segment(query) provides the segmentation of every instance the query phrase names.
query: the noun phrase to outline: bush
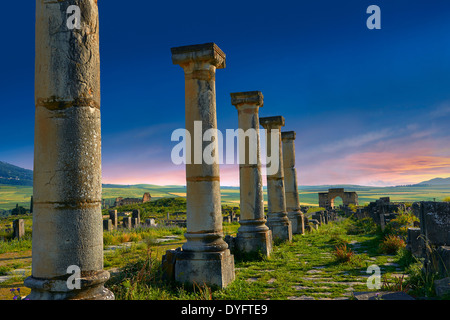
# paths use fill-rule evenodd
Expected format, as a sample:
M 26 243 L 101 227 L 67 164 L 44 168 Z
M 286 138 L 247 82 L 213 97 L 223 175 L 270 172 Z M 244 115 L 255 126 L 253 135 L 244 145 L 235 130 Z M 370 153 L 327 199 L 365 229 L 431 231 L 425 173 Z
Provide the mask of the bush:
M 382 253 L 391 254 L 395 254 L 397 253 L 399 249 L 406 247 L 405 241 L 398 236 L 394 235 L 387 235 L 383 241 L 380 245 L 380 250 Z
M 394 235 L 399 236 L 405 239 L 406 239 L 407 235 L 407 229 L 413 226 L 415 221 L 419 222 L 418 218 L 411 213 L 401 213 L 394 219 L 388 222 L 384 231 L 386 235 Z
M 335 247 L 335 252 L 334 250 L 333 254 L 338 262 L 350 262 L 354 254 L 352 250 L 349 248 L 348 248 L 346 244 L 342 244 Z

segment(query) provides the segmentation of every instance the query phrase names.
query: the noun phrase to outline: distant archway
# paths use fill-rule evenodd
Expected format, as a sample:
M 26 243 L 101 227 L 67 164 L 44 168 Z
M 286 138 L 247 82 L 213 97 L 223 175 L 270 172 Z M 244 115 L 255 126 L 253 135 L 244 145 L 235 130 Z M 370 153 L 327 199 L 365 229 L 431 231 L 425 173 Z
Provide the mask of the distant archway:
M 341 205 L 343 205 L 343 199 L 339 196 L 335 196 L 334 198 L 330 199 L 330 205 L 332 208 L 339 207 Z
M 328 209 L 330 209 L 337 205 L 335 200 L 338 196 L 342 199 L 342 203 L 345 207 L 351 204 L 358 205 L 358 196 L 356 192 L 348 192 L 344 191 L 344 188 L 331 188 L 326 192 L 322 192 L 318 193 L 319 197 L 319 206 Z

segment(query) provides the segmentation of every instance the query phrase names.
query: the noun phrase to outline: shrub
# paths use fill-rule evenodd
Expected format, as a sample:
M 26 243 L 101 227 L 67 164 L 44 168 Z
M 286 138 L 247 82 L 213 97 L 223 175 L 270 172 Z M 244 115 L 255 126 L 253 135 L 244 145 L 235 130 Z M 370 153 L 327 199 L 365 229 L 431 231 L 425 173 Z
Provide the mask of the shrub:
M 387 223 L 385 230 L 385 234 L 390 235 L 394 235 L 399 236 L 403 238 L 407 238 L 407 232 L 408 228 L 413 226 L 415 221 L 419 221 L 418 218 L 411 213 L 401 213 L 394 219 L 393 219 Z
M 406 247 L 405 241 L 398 236 L 394 235 L 387 235 L 383 241 L 380 245 L 380 250 L 382 253 L 391 254 L 395 254 L 397 253 L 399 249 Z
M 352 258 L 354 253 L 353 252 L 350 248 L 348 248 L 346 244 L 342 244 L 335 247 L 335 252 L 334 250 L 333 254 L 338 262 L 350 262 Z

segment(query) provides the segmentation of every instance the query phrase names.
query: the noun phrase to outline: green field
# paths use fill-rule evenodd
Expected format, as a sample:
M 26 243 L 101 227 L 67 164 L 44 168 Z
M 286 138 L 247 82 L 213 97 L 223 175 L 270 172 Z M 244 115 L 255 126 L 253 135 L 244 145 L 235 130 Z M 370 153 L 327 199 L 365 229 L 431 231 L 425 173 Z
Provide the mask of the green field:
M 318 205 L 318 192 L 325 192 L 332 187 L 344 187 L 346 191 L 357 191 L 360 205 L 374 201 L 379 198 L 389 196 L 392 201 L 404 202 L 427 201 L 441 201 L 446 197 L 450 197 L 450 185 L 410 187 L 373 187 L 355 186 L 301 186 L 299 189 L 301 205 Z M 168 197 L 184 197 L 186 190 L 184 186 L 166 186 L 148 185 L 105 185 L 103 188 L 103 197 L 108 203 L 112 203 L 116 197 L 141 197 L 145 192 L 149 192 L 153 199 Z M 9 210 L 13 208 L 18 204 L 26 208 L 30 207 L 30 198 L 32 194 L 32 187 L 26 186 L 0 185 L 0 210 Z M 221 191 L 223 204 L 234 205 L 239 205 L 239 189 L 231 187 L 222 187 Z M 338 198 L 335 202 L 336 206 L 341 203 Z

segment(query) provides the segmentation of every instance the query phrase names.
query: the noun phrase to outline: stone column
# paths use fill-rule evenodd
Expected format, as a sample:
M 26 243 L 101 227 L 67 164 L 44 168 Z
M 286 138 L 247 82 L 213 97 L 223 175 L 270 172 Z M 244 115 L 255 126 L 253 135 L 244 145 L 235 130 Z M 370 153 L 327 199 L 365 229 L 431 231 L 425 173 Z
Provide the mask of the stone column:
M 35 134 L 33 196 L 34 204 L 32 246 L 32 275 L 25 280 L 25 285 L 31 289 L 29 300 L 42 299 L 48 300 L 69 299 L 114 299 L 113 294 L 103 286 L 109 278 L 109 273 L 103 270 L 103 233 L 101 207 L 102 194 L 101 175 L 100 78 L 98 12 L 97 0 L 47 1 L 37 0 L 36 6 L 35 111 Z M 80 9 L 81 17 L 80 29 L 67 27 L 68 9 L 69 5 L 75 5 Z
M 267 172 L 267 186 L 268 204 L 267 225 L 272 232 L 272 236 L 274 240 L 285 241 L 292 241 L 292 226 L 290 221 L 287 216 L 285 195 L 284 176 L 281 137 L 281 129 L 284 125 L 284 118 L 281 116 L 270 117 L 260 118 L 260 123 L 266 130 L 266 154 L 272 156 L 272 154 L 278 152 L 278 156 L 272 159 L 271 168 L 271 172 Z
M 205 43 L 207 44 L 194 45 L 172 48 L 172 62 L 183 67 L 185 78 L 185 120 L 186 130 L 190 135 L 192 143 L 186 147 L 191 155 L 186 155 L 187 231 L 185 235 L 187 242 L 182 246 L 182 250 L 177 256 L 175 270 L 175 280 L 182 282 L 216 285 L 223 288 L 235 279 L 234 258 L 231 254 L 227 244 L 223 239 L 219 169 L 218 158 L 218 144 L 217 137 L 212 141 L 203 141 L 203 137 L 206 130 L 217 130 L 215 77 L 216 69 L 225 68 L 225 55 L 215 43 Z M 213 163 L 209 164 L 203 158 L 203 150 L 212 144 L 214 146 Z M 200 124 L 201 129 L 198 133 Z
M 241 158 L 239 162 L 240 182 L 240 227 L 238 230 L 235 245 L 238 251 L 247 253 L 254 252 L 260 252 L 269 257 L 272 250 L 272 237 L 271 232 L 265 224 L 263 190 L 260 155 L 259 120 L 258 109 L 263 106 L 263 96 L 261 92 L 257 91 L 249 92 L 231 93 L 231 103 L 235 106 L 238 111 L 238 126 L 240 133 L 239 144 L 240 154 Z
M 282 132 L 282 143 L 283 163 L 285 187 L 286 209 L 288 213 L 288 217 L 292 225 L 292 234 L 304 234 L 304 219 L 300 209 L 299 195 L 298 191 L 297 174 L 295 166 L 295 142 L 296 134 L 293 130 L 288 132 Z
M 23 238 L 25 234 L 25 227 L 24 220 L 22 219 L 17 219 L 13 221 L 13 238 L 19 240 Z
M 109 219 L 111 219 L 113 227 L 115 228 L 113 229 L 117 229 L 118 227 L 118 219 L 117 210 L 110 210 L 108 211 L 109 213 Z

